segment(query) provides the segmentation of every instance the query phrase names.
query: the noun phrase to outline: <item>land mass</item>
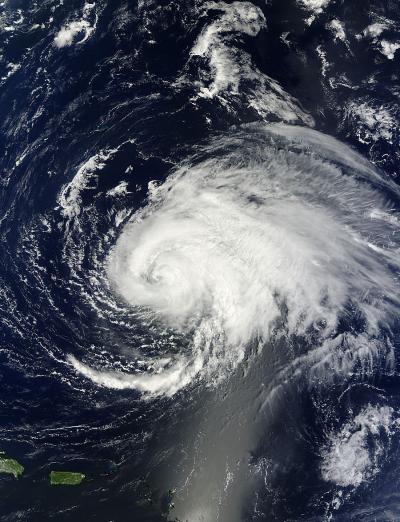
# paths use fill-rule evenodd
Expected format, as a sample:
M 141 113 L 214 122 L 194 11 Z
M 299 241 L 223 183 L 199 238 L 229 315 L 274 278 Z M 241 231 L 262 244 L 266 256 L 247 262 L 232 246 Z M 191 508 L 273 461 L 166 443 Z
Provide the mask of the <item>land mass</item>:
M 50 476 L 50 485 L 78 485 L 84 480 L 85 476 L 84 474 L 75 472 L 57 471 L 51 471 Z
M 5 452 L 0 452 L 0 473 L 12 474 L 16 478 L 23 474 L 24 468 L 19 462 L 14 459 L 7 458 L 4 453 Z

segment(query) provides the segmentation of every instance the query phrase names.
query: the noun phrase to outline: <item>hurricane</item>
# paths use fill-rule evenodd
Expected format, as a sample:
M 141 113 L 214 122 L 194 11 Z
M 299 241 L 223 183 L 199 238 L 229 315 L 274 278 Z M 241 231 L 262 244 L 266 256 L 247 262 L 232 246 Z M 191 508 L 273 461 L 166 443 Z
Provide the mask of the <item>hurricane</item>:
M 208 1 L 44 0 L 40 2 L 0 2 L 0 182 L 0 520 L 76 522 L 376 522 L 400 519 L 399 484 L 400 413 L 399 390 L 400 309 L 399 60 L 400 10 L 394 1 L 347 2 L 328 0 Z
M 356 350 L 368 338 L 370 348 L 360 358 L 370 358 L 376 348 L 390 351 L 392 326 L 399 309 L 397 281 L 398 275 L 398 189 L 352 150 L 333 139 L 305 128 L 276 125 L 271 127 L 253 126 L 218 137 L 186 161 L 161 184 L 150 186 L 147 204 L 132 215 L 112 247 L 104 267 L 111 289 L 132 309 L 146 309 L 157 320 L 185 337 L 187 344 L 183 353 L 172 353 L 151 361 L 158 371 L 135 374 L 104 372 L 70 359 L 75 367 L 98 384 L 118 388 L 133 388 L 155 395 L 171 395 L 196 379 L 204 379 L 206 384 L 215 383 L 244 360 L 248 347 L 254 343 L 259 350 L 275 336 L 314 338 L 312 347 L 329 357 L 330 343 L 349 342 Z M 359 318 L 359 332 L 345 326 L 351 316 Z

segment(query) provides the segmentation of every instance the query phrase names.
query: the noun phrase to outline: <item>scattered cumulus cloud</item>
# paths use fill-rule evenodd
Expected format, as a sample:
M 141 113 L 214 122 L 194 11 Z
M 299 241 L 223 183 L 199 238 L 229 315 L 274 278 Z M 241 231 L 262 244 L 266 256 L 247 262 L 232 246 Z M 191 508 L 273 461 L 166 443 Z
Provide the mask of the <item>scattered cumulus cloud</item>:
M 79 43 L 81 43 L 87 39 L 93 30 L 88 21 L 84 20 L 74 21 L 63 27 L 61 29 L 57 34 L 54 40 L 55 45 L 59 48 L 66 47 L 72 45 L 77 36 L 83 33 L 85 34 Z

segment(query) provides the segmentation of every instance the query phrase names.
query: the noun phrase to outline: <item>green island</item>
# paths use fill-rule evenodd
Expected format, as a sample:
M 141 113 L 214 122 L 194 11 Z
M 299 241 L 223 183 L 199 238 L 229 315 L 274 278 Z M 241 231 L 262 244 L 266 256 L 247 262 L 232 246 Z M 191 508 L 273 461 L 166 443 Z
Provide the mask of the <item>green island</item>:
M 5 452 L 0 452 L 0 473 L 12 474 L 16 478 L 23 474 L 24 468 L 19 462 L 14 459 L 7 458 L 4 453 Z
M 84 480 L 85 476 L 84 474 L 75 472 L 57 471 L 51 471 L 50 476 L 50 485 L 78 485 Z

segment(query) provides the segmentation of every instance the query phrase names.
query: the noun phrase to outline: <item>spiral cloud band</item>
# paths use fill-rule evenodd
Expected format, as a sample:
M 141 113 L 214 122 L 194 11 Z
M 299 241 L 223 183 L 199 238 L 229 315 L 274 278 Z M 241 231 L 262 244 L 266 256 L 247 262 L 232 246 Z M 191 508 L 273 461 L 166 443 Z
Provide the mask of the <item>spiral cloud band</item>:
M 113 290 L 132 307 L 149 309 L 161 323 L 189 337 L 189 348 L 160 361 L 152 370 L 130 375 L 91 368 L 73 358 L 75 368 L 99 384 L 116 388 L 134 388 L 152 395 L 171 395 L 198 378 L 210 383 L 216 382 L 243 361 L 250 345 L 265 349 L 275 335 L 313 337 L 314 348 L 346 335 L 346 316 L 358 316 L 359 332 L 350 332 L 355 344 L 358 338 L 390 343 L 390 326 L 398 311 L 399 225 L 397 210 L 398 190 L 353 150 L 334 139 L 313 130 L 277 124 L 268 126 L 251 126 L 219 136 L 198 151 L 162 184 L 150 188 L 147 206 L 136 212 L 119 237 L 107 261 L 106 271 Z

